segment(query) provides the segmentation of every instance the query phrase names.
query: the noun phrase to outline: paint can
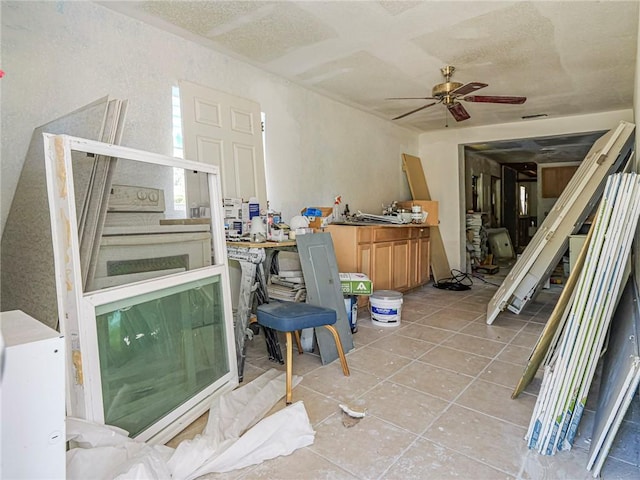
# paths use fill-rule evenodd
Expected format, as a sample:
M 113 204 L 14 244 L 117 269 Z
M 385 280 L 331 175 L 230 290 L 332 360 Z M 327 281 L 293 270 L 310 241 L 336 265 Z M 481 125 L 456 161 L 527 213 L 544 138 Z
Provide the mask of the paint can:
M 372 323 L 377 326 L 388 327 L 392 327 L 400 325 L 401 319 L 401 311 L 403 300 L 403 296 L 400 292 L 388 290 L 373 291 L 369 299 L 370 305 L 370 310 Z
M 344 300 L 347 316 L 352 333 L 357 333 L 358 329 L 357 324 L 357 309 L 357 297 L 354 295 L 350 295 L 348 296 L 344 296 Z

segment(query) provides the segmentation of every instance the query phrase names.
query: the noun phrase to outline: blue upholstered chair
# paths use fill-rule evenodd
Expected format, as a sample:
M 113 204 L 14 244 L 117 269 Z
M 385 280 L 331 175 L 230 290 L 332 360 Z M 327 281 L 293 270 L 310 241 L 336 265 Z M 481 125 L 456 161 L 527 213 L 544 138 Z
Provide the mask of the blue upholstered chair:
M 276 301 L 269 303 L 262 304 L 257 307 L 257 320 L 260 325 L 285 333 L 286 337 L 286 404 L 290 404 L 292 397 L 292 332 L 294 333 L 299 354 L 303 353 L 300 342 L 299 331 L 306 328 L 325 327 L 331 332 L 335 340 L 344 375 L 349 376 L 350 374 L 338 332 L 334 327 L 337 317 L 335 310 L 327 308 L 296 302 Z

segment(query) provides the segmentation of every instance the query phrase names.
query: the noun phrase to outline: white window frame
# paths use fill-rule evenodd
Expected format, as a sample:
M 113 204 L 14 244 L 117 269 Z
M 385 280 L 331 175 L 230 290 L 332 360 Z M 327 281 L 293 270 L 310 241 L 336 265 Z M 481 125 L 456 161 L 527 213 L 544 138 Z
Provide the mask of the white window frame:
M 238 384 L 232 309 L 222 209 L 220 177 L 218 167 L 210 165 L 70 136 L 44 133 L 45 163 L 55 265 L 60 331 L 65 337 L 66 351 L 67 415 L 104 423 L 98 352 L 95 308 L 100 305 L 204 278 L 219 275 L 222 283 L 224 318 L 227 348 L 228 373 L 141 433 L 135 438 L 153 443 L 165 443 L 205 412 L 211 403 L 212 398 L 232 389 Z M 211 205 L 212 265 L 201 268 L 85 294 L 82 283 L 71 151 L 136 161 L 157 165 L 206 173 Z

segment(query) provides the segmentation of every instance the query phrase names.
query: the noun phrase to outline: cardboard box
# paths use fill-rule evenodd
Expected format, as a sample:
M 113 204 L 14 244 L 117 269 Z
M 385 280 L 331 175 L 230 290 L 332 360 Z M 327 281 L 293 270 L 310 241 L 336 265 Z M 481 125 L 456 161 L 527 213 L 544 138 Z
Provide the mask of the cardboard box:
M 242 200 L 239 198 L 223 198 L 224 217 L 227 218 L 240 219 L 242 211 Z
M 309 219 L 309 227 L 315 230 L 320 229 L 327 226 L 332 220 L 333 208 L 331 207 L 307 207 L 301 211 L 301 214 Z
M 345 295 L 370 295 L 373 291 L 373 284 L 367 275 L 360 273 L 339 273 L 342 293 Z
M 419 205 L 422 207 L 422 211 L 428 213 L 426 220 L 423 225 L 428 226 L 439 226 L 438 201 L 416 200 L 411 200 L 409 201 L 403 201 L 397 203 L 398 208 L 401 208 L 411 210 L 412 205 Z

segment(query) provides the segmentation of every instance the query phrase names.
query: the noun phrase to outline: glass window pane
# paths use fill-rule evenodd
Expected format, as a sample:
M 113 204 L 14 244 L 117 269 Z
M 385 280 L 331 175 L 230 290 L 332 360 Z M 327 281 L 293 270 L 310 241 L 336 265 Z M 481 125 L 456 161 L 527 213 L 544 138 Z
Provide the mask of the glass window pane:
M 222 287 L 220 275 L 215 276 L 101 306 L 96 309 L 97 328 L 105 423 L 123 428 L 135 436 L 229 372 L 227 345 L 225 333 Z
M 81 270 L 86 278 L 85 292 L 94 291 L 204 267 L 212 265 L 212 237 L 209 202 L 190 216 L 200 219 L 187 219 L 186 202 L 184 195 L 185 170 L 182 169 L 119 158 L 112 169 L 112 180 L 106 205 L 102 198 L 100 208 L 106 208 L 101 235 L 88 245 L 92 248 L 81 265 Z M 204 198 L 209 198 L 210 192 L 206 173 L 195 174 L 191 171 L 188 175 L 197 175 L 199 192 Z M 182 206 L 176 203 L 176 198 L 181 198 Z M 79 226 L 82 218 L 79 213 L 78 218 Z

